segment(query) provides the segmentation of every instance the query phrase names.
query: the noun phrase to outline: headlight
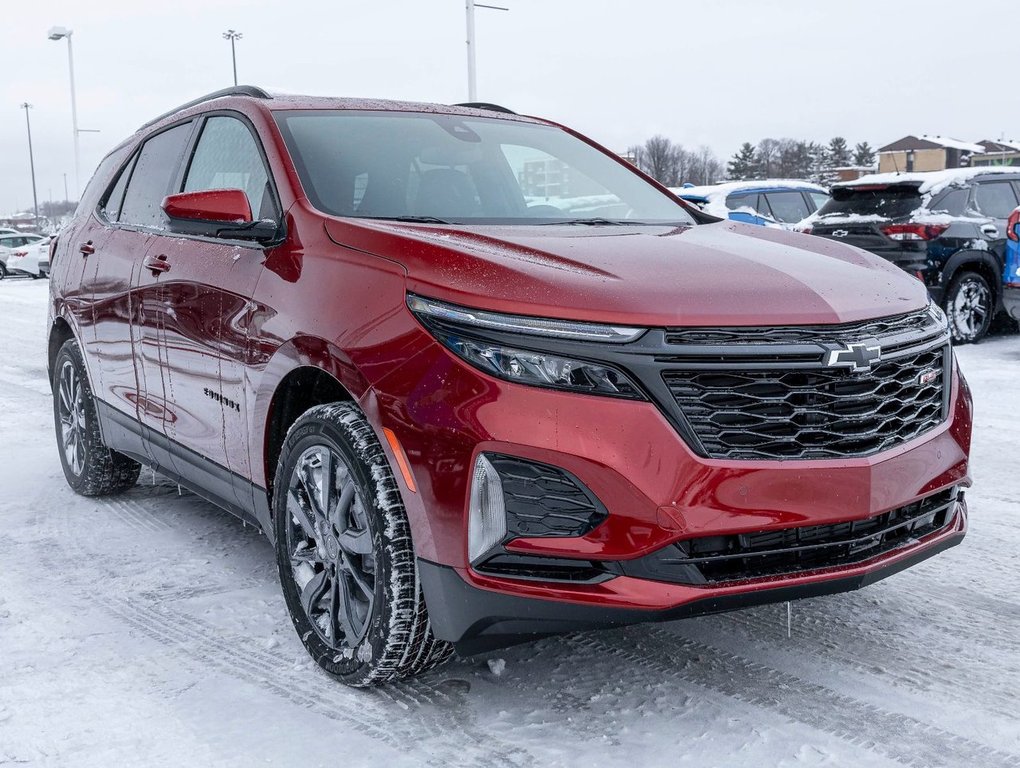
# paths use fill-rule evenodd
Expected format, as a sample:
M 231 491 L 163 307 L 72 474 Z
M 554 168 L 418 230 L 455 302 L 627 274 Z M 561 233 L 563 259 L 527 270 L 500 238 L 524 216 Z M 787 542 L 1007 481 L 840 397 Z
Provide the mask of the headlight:
M 929 300 L 928 309 L 929 312 L 943 328 L 948 328 L 948 320 L 946 315 L 942 308 L 938 304 L 931 300 Z
M 525 384 L 597 394 L 633 398 L 642 398 L 641 393 L 625 374 L 609 366 L 559 356 L 544 352 L 536 352 L 467 339 L 451 334 L 438 334 L 437 338 L 447 347 L 468 362 L 486 372 L 506 380 Z
M 547 338 L 559 335 L 563 340 L 574 341 L 581 339 L 619 342 L 634 339 L 646 330 L 497 314 L 467 309 L 409 295 L 408 306 L 444 346 L 478 369 L 504 380 L 529 385 L 584 393 L 644 400 L 641 391 L 625 373 L 610 365 L 561 355 L 553 352 L 526 349 L 498 342 L 475 338 L 469 335 L 471 329 L 510 332 L 522 336 L 533 335 Z

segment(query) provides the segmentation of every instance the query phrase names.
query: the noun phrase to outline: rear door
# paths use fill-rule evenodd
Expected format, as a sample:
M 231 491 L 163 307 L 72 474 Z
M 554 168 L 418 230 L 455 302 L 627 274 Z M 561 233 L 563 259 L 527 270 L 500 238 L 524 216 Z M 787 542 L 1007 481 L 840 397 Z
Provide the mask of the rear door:
M 216 502 L 248 511 L 252 507 L 251 474 L 248 452 L 248 380 L 246 368 L 252 310 L 251 298 L 264 263 L 264 248 L 255 242 L 163 233 L 155 239 L 146 257 L 139 283 L 157 282 L 161 296 L 145 326 L 158 328 L 163 390 L 164 429 L 179 475 L 209 491 Z M 173 192 L 239 188 L 246 193 L 254 218 L 280 220 L 279 203 L 260 144 L 250 124 L 238 113 L 214 113 L 203 119 Z M 158 266 L 156 279 L 148 271 L 149 266 Z
M 162 404 L 163 392 L 158 330 L 155 324 L 161 299 L 158 285 L 152 281 L 141 280 L 143 261 L 150 247 L 164 226 L 160 204 L 178 174 L 184 150 L 194 129 L 193 120 L 170 127 L 148 138 L 127 165 L 102 209 L 112 228 L 90 258 L 90 283 L 93 303 L 94 327 L 91 342 L 92 355 L 99 363 L 102 397 L 110 407 L 109 420 L 113 429 L 120 425 L 119 439 L 139 441 L 149 461 L 158 467 L 167 467 L 167 462 L 154 452 L 148 435 L 142 435 L 133 422 L 138 422 L 156 434 L 163 433 L 166 411 Z

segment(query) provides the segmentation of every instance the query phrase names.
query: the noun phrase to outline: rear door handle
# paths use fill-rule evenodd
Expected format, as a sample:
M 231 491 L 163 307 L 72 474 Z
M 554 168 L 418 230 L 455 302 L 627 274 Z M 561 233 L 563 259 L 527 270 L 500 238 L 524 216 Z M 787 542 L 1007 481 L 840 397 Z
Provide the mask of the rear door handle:
M 993 224 L 987 224 L 982 226 L 982 232 L 988 236 L 994 239 L 1000 237 L 998 227 Z
M 148 269 L 152 272 L 153 276 L 157 276 L 170 270 L 171 266 L 165 253 L 156 256 L 146 256 L 143 262 L 144 268 Z
M 85 257 L 94 254 L 96 250 L 92 243 L 93 241 L 89 240 L 90 241 L 80 244 L 79 249 L 80 253 Z

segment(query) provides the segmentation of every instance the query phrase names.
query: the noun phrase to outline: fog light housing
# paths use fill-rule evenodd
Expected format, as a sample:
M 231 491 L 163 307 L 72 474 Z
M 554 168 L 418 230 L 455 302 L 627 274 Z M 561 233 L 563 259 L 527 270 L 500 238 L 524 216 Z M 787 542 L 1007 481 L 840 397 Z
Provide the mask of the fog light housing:
M 475 462 L 471 483 L 468 516 L 468 554 L 470 563 L 474 563 L 491 550 L 505 538 L 507 531 L 505 502 L 501 480 L 496 470 L 484 454 L 479 454 Z

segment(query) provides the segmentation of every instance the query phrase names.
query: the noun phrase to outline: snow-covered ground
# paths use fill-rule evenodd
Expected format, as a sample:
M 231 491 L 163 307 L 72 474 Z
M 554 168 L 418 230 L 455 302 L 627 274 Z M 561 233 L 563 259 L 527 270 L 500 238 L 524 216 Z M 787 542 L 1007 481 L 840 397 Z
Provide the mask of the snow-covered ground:
M 970 534 L 961 546 L 860 592 L 794 603 L 790 639 L 783 605 L 718 616 L 551 639 L 452 664 L 416 682 L 373 691 L 348 691 L 312 666 L 290 626 L 267 541 L 231 516 L 147 473 L 133 491 L 110 501 L 76 498 L 63 483 L 54 442 L 44 356 L 46 282 L 5 279 L 0 293 L 0 765 L 87 766 L 484 766 L 890 766 L 996 768 L 1020 764 L 1020 336 L 1002 337 L 958 350 L 977 402 Z

